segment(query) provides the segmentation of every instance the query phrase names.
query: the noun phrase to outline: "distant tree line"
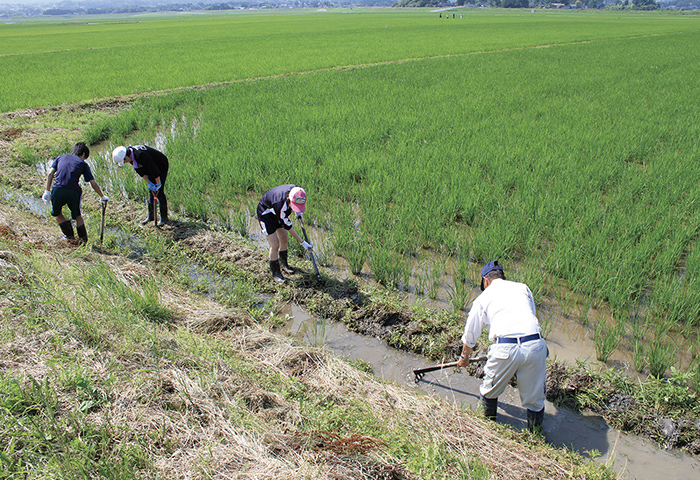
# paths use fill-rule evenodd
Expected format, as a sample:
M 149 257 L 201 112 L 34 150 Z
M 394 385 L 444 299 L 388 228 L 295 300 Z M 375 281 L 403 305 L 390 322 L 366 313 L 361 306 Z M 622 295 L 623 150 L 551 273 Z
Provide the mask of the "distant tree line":
M 56 16 L 89 14 L 95 15 L 158 12 L 173 11 L 196 11 L 219 10 L 231 10 L 243 8 L 286 8 L 290 7 L 301 8 L 318 8 L 324 6 L 390 6 L 394 0 L 339 0 L 331 2 L 322 0 L 286 0 L 243 1 L 221 2 L 178 3 L 146 4 L 141 2 L 131 5 L 124 3 L 117 5 L 103 4 L 85 7 L 79 6 L 71 7 L 64 4 L 41 10 L 42 15 Z M 36 14 L 33 10 L 31 14 Z
M 549 8 L 555 3 L 564 5 L 569 8 L 609 8 L 639 10 L 656 10 L 660 8 L 660 4 L 654 0 L 485 0 L 481 1 L 476 1 L 472 4 L 481 5 L 486 5 L 499 8 L 531 8 L 536 7 Z M 401 0 L 391 5 L 395 7 L 436 7 L 444 4 L 441 0 Z M 465 0 L 457 0 L 455 4 L 459 6 L 472 3 Z M 700 0 L 678 0 L 681 2 L 693 2 L 700 3 Z

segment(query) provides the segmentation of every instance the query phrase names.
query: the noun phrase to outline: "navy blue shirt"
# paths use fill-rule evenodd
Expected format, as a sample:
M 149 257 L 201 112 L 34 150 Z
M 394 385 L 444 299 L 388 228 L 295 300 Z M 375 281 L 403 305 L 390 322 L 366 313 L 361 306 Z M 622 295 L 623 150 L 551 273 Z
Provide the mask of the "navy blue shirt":
M 89 166 L 82 158 L 72 154 L 66 154 L 57 157 L 50 167 L 56 170 L 55 178 L 53 188 L 65 188 L 82 192 L 79 182 L 80 176 L 83 175 L 85 183 L 94 180 Z

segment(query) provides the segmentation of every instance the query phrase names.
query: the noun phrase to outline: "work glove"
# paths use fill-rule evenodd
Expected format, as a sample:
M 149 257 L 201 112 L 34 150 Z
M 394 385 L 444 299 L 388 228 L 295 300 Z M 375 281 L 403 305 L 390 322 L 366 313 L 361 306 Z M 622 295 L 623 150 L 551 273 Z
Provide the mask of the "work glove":
M 159 190 L 160 186 L 161 185 L 154 184 L 153 182 L 149 182 L 148 185 L 148 189 L 153 192 L 157 192 Z
M 46 203 L 44 204 L 49 204 L 50 202 L 50 192 L 46 190 L 42 196 L 42 200 Z
M 306 251 L 310 251 L 312 248 L 312 244 L 306 241 L 304 241 L 302 242 L 302 246 Z
M 106 196 L 104 196 L 101 198 L 101 202 L 104 204 L 106 204 L 109 200 L 110 199 Z

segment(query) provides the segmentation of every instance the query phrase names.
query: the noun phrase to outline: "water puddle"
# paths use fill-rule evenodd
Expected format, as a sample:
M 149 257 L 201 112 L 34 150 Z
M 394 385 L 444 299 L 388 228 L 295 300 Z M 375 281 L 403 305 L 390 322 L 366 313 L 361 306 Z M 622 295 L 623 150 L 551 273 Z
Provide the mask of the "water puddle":
M 30 212 L 35 215 L 40 216 L 45 216 L 49 215 L 50 207 L 44 203 L 42 199 L 31 195 L 22 193 L 15 191 L 4 191 L 0 194 L 2 199 L 17 208 L 21 210 Z
M 374 374 L 385 379 L 431 395 L 437 395 L 453 404 L 475 409 L 478 404 L 480 380 L 459 370 L 451 369 L 427 373 L 418 384 L 411 370 L 431 365 L 425 358 L 389 347 L 376 338 L 363 336 L 348 330 L 343 323 L 326 322 L 316 319 L 295 305 L 287 305 L 279 313 L 289 319 L 279 330 L 310 345 L 321 346 L 348 360 L 361 360 L 371 365 Z M 679 452 L 659 450 L 650 442 L 642 438 L 622 433 L 610 428 L 602 417 L 595 415 L 580 415 L 547 401 L 545 409 L 544 431 L 548 442 L 559 447 L 566 446 L 595 461 L 608 464 L 625 479 L 698 479 L 700 474 L 700 461 Z M 526 428 L 526 412 L 520 405 L 519 393 L 509 386 L 503 396 L 499 397 L 498 422 L 520 429 Z M 571 356 L 565 352 L 570 342 L 559 343 L 548 340 L 551 354 L 562 358 Z

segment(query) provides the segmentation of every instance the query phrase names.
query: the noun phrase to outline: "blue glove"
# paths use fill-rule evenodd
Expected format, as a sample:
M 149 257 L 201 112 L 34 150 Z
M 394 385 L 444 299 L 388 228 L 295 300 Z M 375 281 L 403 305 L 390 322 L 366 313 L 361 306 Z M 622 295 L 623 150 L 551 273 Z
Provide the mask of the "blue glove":
M 161 186 L 150 182 L 148 184 L 148 189 L 153 192 L 157 192 Z

